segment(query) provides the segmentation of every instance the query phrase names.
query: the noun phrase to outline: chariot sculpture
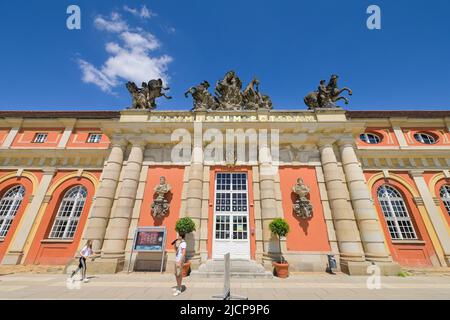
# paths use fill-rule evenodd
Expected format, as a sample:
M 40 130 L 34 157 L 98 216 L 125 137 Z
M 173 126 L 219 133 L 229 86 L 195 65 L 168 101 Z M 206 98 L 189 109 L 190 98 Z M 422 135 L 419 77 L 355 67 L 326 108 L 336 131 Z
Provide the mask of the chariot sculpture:
M 313 207 L 310 201 L 307 197 L 310 192 L 310 188 L 304 184 L 304 180 L 298 177 L 296 185 L 293 186 L 293 191 L 297 196 L 297 198 L 293 205 L 294 212 L 299 218 L 304 219 L 310 219 L 313 214 Z
M 254 110 L 271 110 L 273 106 L 269 96 L 260 93 L 259 88 L 260 83 L 258 79 L 254 78 L 242 92 L 242 82 L 233 70 L 226 73 L 223 79 L 217 82 L 214 92 L 214 97 L 207 89 L 211 86 L 206 80 L 197 86 L 189 89 L 185 94 L 186 97 L 192 95 L 194 101 L 192 111 L 201 111 L 216 110 L 231 111 Z
M 166 195 L 171 191 L 171 187 L 170 185 L 166 183 L 166 178 L 161 176 L 160 180 L 160 184 L 156 186 L 155 185 L 154 191 L 157 196 L 151 206 L 152 212 L 152 216 L 155 218 L 162 218 L 166 216 L 167 216 L 170 206 L 169 202 L 166 198 Z

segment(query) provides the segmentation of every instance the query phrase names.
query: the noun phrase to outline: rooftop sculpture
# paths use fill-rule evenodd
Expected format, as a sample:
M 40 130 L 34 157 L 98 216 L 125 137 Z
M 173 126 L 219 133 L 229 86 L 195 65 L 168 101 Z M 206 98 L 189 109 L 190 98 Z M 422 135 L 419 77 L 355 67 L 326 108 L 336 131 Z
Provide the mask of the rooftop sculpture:
M 259 80 L 254 78 L 246 88 L 242 92 L 242 82 L 234 71 L 229 71 L 222 80 L 218 80 L 214 91 L 215 97 L 207 90 L 210 87 L 209 82 L 205 81 L 195 87 L 190 88 L 185 94 L 186 98 L 190 93 L 194 99 L 192 111 L 222 110 L 229 111 L 254 110 L 272 110 L 272 103 L 269 96 L 261 94 L 259 90 Z
M 142 84 L 142 88 L 138 88 L 134 82 L 129 82 L 125 85 L 132 96 L 132 105 L 131 109 L 137 109 L 152 110 L 156 109 L 156 99 L 161 97 L 165 97 L 167 99 L 172 99 L 172 97 L 166 95 L 163 91 L 170 90 L 170 88 L 163 88 L 163 81 L 160 79 L 152 79 L 148 83 L 144 82 Z
M 326 108 L 339 108 L 335 103 L 340 100 L 344 100 L 346 104 L 350 103 L 346 97 L 339 96 L 346 90 L 351 97 L 352 93 L 352 90 L 346 87 L 338 89 L 337 83 L 337 79 L 340 77 L 336 75 L 332 75 L 327 85 L 325 80 L 321 80 L 317 91 L 309 93 L 304 99 L 305 104 L 307 105 L 309 110 L 312 110 Z

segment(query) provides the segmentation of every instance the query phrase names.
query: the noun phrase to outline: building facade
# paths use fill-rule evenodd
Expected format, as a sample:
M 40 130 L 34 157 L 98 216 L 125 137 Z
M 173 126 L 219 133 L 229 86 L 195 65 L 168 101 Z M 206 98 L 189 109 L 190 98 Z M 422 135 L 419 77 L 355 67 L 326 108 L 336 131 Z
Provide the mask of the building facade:
M 20 264 L 67 265 L 72 263 L 86 240 L 91 239 L 98 258 L 89 265 L 92 271 L 114 273 L 128 268 L 131 262 L 133 270 L 156 270 L 159 254 L 130 255 L 136 227 L 167 226 L 169 244 L 176 236 L 175 223 L 180 217 L 190 216 L 196 224 L 196 230 L 188 239 L 188 254 L 194 269 L 210 260 L 222 258 L 224 253 L 230 252 L 232 259 L 253 260 L 270 269 L 272 262 L 280 256 L 279 240 L 271 234 L 268 226 L 274 218 L 282 217 L 290 224 L 290 232 L 281 243 L 281 251 L 293 270 L 324 271 L 327 265 L 327 254 L 334 254 L 342 271 L 351 274 L 366 274 L 367 266 L 373 263 L 379 266 L 384 274 L 397 274 L 400 266 L 425 267 L 450 267 L 450 111 L 346 111 L 339 109 L 318 109 L 314 111 L 160 111 L 132 110 L 105 112 L 0 112 L 0 260 L 2 264 Z M 152 216 L 155 190 L 162 176 L 172 188 L 166 198 L 169 205 L 168 213 L 162 217 Z M 175 254 L 168 245 L 166 270 L 170 269 Z

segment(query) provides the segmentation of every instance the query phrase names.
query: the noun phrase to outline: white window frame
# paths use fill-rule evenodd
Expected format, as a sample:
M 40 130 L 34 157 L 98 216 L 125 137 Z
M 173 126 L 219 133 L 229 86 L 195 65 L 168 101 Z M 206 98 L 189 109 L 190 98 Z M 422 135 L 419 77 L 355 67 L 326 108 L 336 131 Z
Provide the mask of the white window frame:
M 87 143 L 100 143 L 102 138 L 102 134 L 100 133 L 90 133 L 87 140 Z
M 16 185 L 7 190 L 0 200 L 0 240 L 6 237 L 14 219 L 23 200 L 25 193 L 25 188 L 21 185 Z
M 447 214 L 450 215 L 450 185 L 443 185 L 440 189 L 440 197 L 447 211 Z
M 368 144 L 377 144 L 381 143 L 382 139 L 379 135 L 369 132 L 368 133 L 364 133 L 360 135 L 360 140 Z M 375 138 L 376 142 L 371 142 L 371 136 Z
M 240 255 L 243 259 L 250 259 L 250 244 L 251 238 L 250 223 L 249 180 L 249 176 L 247 172 L 216 172 L 214 183 L 215 184 L 214 193 L 213 238 L 213 259 L 219 259 L 217 253 L 222 251 L 227 246 L 231 250 L 232 259 L 234 254 Z M 230 188 L 219 190 L 218 186 L 219 174 L 230 175 L 230 183 L 224 183 L 223 185 Z M 221 207 L 222 205 L 216 202 L 222 198 L 218 194 L 229 195 L 230 204 L 228 208 L 218 210 L 217 206 Z M 245 178 L 236 178 L 240 180 L 237 184 L 233 184 L 233 174 L 243 174 Z M 236 202 L 234 205 L 236 210 L 233 210 L 233 197 Z M 233 191 L 233 186 L 237 187 Z M 219 235 L 215 234 L 219 231 Z M 217 229 L 218 225 L 220 230 Z
M 44 143 L 46 142 L 48 137 L 48 133 L 36 133 L 36 134 L 33 140 L 33 143 Z
M 74 236 L 78 227 L 79 220 L 84 209 L 86 203 L 87 195 L 87 190 L 83 185 L 78 185 L 71 188 L 65 193 L 60 205 L 50 232 L 49 239 L 73 239 Z M 76 191 L 75 196 L 70 196 L 71 193 Z M 66 207 L 71 204 L 70 208 Z
M 422 132 L 418 132 L 414 134 L 414 139 L 420 143 L 429 145 L 436 144 L 438 140 L 432 135 L 428 133 Z M 434 142 L 431 142 L 432 141 Z
M 400 192 L 395 188 L 389 185 L 384 184 L 377 189 L 377 196 L 383 215 L 385 219 L 388 231 L 392 240 L 418 240 L 417 234 L 411 219 L 405 202 Z M 389 189 L 393 190 L 398 196 L 391 197 L 388 191 L 385 191 Z M 406 227 L 411 229 L 411 232 L 402 231 L 402 225 L 406 225 Z M 403 211 L 404 217 L 397 214 L 399 209 Z M 384 196 L 380 198 L 380 193 L 384 188 Z M 393 235 L 394 231 L 398 236 Z M 409 232 L 413 236 L 408 236 Z M 388 209 L 387 213 L 384 209 Z M 391 226 L 393 231 L 391 233 Z

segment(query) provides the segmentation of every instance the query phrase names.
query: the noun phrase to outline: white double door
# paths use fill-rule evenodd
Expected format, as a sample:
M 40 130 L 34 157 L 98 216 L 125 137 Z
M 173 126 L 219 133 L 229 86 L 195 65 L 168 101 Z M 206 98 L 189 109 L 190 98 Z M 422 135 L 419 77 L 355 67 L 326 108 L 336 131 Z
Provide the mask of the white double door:
M 217 173 L 215 179 L 214 223 L 214 227 L 213 234 L 214 238 L 213 243 L 213 259 L 222 259 L 226 253 L 230 253 L 231 259 L 235 259 L 250 260 L 249 220 L 248 185 L 247 173 Z

